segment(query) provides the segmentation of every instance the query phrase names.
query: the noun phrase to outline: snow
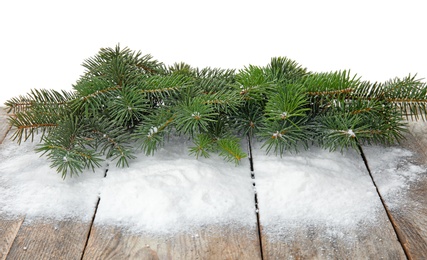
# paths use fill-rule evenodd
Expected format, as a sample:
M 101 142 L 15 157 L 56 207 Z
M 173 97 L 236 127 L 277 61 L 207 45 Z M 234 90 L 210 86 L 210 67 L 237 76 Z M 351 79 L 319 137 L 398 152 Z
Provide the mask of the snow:
M 55 170 L 50 168 L 47 159 L 34 152 L 36 143 L 27 142 L 23 143 L 19 146 L 11 141 L 6 139 L 0 147 L 0 215 L 3 217 L 12 217 L 18 215 L 26 215 L 27 220 L 42 218 L 63 219 L 75 218 L 77 217 L 83 221 L 87 221 L 91 219 L 93 215 L 92 209 L 94 208 L 98 199 L 98 188 L 102 180 L 104 169 L 98 169 L 94 172 L 90 171 L 83 174 L 77 178 L 68 178 L 64 181 L 59 173 L 58 175 Z
M 358 239 L 345 236 L 351 234 L 351 230 L 357 230 L 362 231 L 379 224 L 384 218 L 385 213 L 378 194 L 360 155 L 353 150 L 343 153 L 331 152 L 314 147 L 298 154 L 285 154 L 282 158 L 273 156 L 266 156 L 257 143 L 254 153 L 255 162 L 254 167 L 260 214 L 260 220 L 263 226 L 263 232 L 272 239 L 289 240 L 295 234 L 305 229 L 323 230 L 323 235 L 331 239 L 338 237 L 343 240 Z M 426 171 L 425 167 L 420 166 L 411 160 L 412 152 L 398 147 L 386 147 L 373 146 L 364 148 L 368 158 L 370 168 L 373 169 L 375 179 L 381 186 L 381 194 L 393 208 L 404 208 L 406 196 L 412 184 Z
M 254 155 L 256 162 L 254 166 L 260 213 L 260 220 L 266 233 L 273 237 L 281 233 L 287 233 L 301 227 L 313 226 L 331 227 L 337 229 L 355 228 L 362 223 L 366 225 L 373 225 L 377 220 L 378 212 L 381 208 L 381 204 L 375 189 L 371 181 L 360 155 L 351 151 L 344 154 L 336 152 L 331 152 L 314 147 L 306 151 L 296 154 L 287 154 L 282 157 L 268 156 L 261 151 L 257 149 Z
M 387 147 L 369 146 L 363 148 L 368 159 L 370 168 L 382 195 L 387 201 L 387 206 L 391 209 L 395 211 L 403 210 L 405 207 L 406 196 L 411 188 L 419 179 L 427 174 L 426 166 L 420 165 L 416 162 L 416 156 L 411 151 L 396 147 Z
M 96 225 L 115 225 L 133 232 L 168 234 L 217 225 L 236 228 L 247 227 L 254 228 L 256 224 L 253 183 L 248 160 L 244 160 L 237 166 L 213 155 L 209 158 L 195 158 L 188 155 L 187 147 L 192 144 L 173 139 L 151 157 L 140 154 L 130 162 L 130 168 L 115 168 L 115 162 L 111 162 L 107 174 L 104 179 L 105 168 L 85 172 L 79 177 L 63 179 L 49 165 L 48 161 L 34 152 L 35 143 L 28 142 L 18 145 L 6 139 L 0 147 L 0 217 L 12 217 L 26 215 L 26 219 L 73 219 L 88 221 L 93 217 L 95 205 L 101 198 L 95 221 Z M 304 226 L 326 227 L 330 235 L 340 231 L 375 225 L 384 212 L 378 196 L 361 158 L 356 152 L 334 153 L 313 147 L 298 154 L 287 154 L 282 157 L 268 156 L 255 143 L 253 156 L 256 189 L 263 232 L 272 236 L 292 231 Z M 412 152 L 399 148 L 365 147 L 371 166 L 383 188 L 382 195 L 391 200 L 393 207 L 401 207 L 407 191 L 425 169 L 411 161 Z
M 157 233 L 173 233 L 186 231 L 209 225 L 215 225 L 245 227 L 255 227 L 256 220 L 253 189 L 248 160 L 244 160 L 238 167 L 215 156 L 197 159 L 188 155 L 187 148 L 189 144 L 182 143 L 181 141 L 161 149 L 152 158 L 140 154 L 137 159 L 131 162 L 131 168 L 110 168 L 100 190 L 101 200 L 96 219 L 97 224 L 106 225 L 118 225 L 134 232 Z
M 18 145 L 7 140 L 0 146 L 0 215 L 11 217 L 19 215 L 26 215 L 28 219 L 38 218 L 61 219 L 68 218 L 90 220 L 93 216 L 94 209 L 99 197 L 101 198 L 95 221 L 100 225 L 117 225 L 133 232 L 166 233 L 179 232 L 212 224 L 241 227 L 255 227 L 256 220 L 253 189 L 248 160 L 244 160 L 238 167 L 215 156 L 198 160 L 187 154 L 187 144 L 182 143 L 168 146 L 168 149 L 160 149 L 153 158 L 140 154 L 131 163 L 131 167 L 122 169 L 111 166 L 104 179 L 105 168 L 98 169 L 95 173 L 89 171 L 82 173 L 80 177 L 63 179 L 55 170 L 50 168 L 47 160 L 33 151 L 36 144 L 28 142 Z

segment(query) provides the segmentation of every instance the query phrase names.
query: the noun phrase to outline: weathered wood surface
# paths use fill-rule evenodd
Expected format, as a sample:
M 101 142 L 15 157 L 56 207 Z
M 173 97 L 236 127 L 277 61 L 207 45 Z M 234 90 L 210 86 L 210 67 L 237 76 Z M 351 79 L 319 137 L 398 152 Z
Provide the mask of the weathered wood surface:
M 366 175 L 361 171 L 357 172 L 361 181 L 368 186 L 372 185 L 368 192 L 374 194 L 369 197 L 375 200 L 372 215 L 376 214 L 375 221 L 355 220 L 356 224 L 336 226 L 332 223 L 310 222 L 309 218 L 305 221 L 305 217 L 301 216 L 304 220 L 296 219 L 296 224 L 291 220 L 280 224 L 268 222 L 270 209 L 278 207 L 286 207 L 286 205 L 276 204 L 270 200 L 262 199 L 269 191 L 265 187 L 270 184 L 275 185 L 278 179 L 269 180 L 278 174 L 268 175 L 272 165 L 285 175 L 291 170 L 302 175 L 308 174 L 306 169 L 317 170 L 316 166 L 306 166 L 309 161 L 325 160 L 321 154 L 317 157 L 313 153 L 306 158 L 303 152 L 298 159 L 302 167 L 294 166 L 289 170 L 286 160 L 294 160 L 296 156 L 280 158 L 264 157 L 262 153 L 254 151 L 254 169 L 257 186 L 262 239 L 263 259 L 407 259 L 389 220 L 386 213 L 382 208 L 379 196 L 374 191 L 375 189 L 366 170 Z M 299 202 L 306 206 L 306 199 L 309 201 L 316 200 L 312 195 L 303 194 Z M 358 167 L 352 166 L 356 169 L 364 167 L 362 158 L 354 157 L 360 160 Z M 332 170 L 334 166 L 322 161 L 323 168 L 330 165 Z M 341 168 L 349 164 L 351 160 L 344 164 L 337 167 Z M 329 202 L 333 204 L 334 198 L 330 198 Z M 312 206 L 311 202 L 307 202 L 307 207 Z M 299 206 L 293 204 L 290 208 Z M 351 191 L 351 182 L 348 187 Z M 300 189 L 306 189 L 305 185 Z M 282 163 L 285 166 L 279 167 Z M 342 192 L 346 192 L 345 187 Z M 347 205 L 351 207 L 351 202 Z
M 0 216 L 0 260 L 9 259 L 96 259 L 261 259 L 261 251 L 256 228 L 243 228 L 239 229 L 220 226 L 206 227 L 190 234 L 179 234 L 168 236 L 130 233 L 118 227 L 98 225 L 96 221 L 92 228 L 90 222 L 66 220 L 62 221 L 53 220 L 45 221 L 24 221 L 24 216 L 11 219 Z M 295 229 L 287 229 L 279 237 L 272 237 L 261 231 L 263 259 L 407 259 L 383 210 L 375 226 L 359 225 L 357 229 L 348 229 L 336 230 L 332 235 L 328 227 L 320 225 L 312 225 L 300 226 Z M 427 170 L 424 175 L 420 174 L 415 181 L 411 182 L 408 191 L 401 202 L 403 207 L 392 206 L 396 203 L 384 195 L 383 198 L 388 207 L 402 243 L 410 259 L 427 259 Z M 411 134 L 402 146 L 414 152 L 414 156 L 399 163 L 400 168 L 410 167 L 406 163 L 418 166 L 427 166 L 427 123 L 410 123 Z M 0 144 L 8 129 L 5 112 L 0 107 Z M 380 193 L 385 194 L 388 188 L 387 183 L 381 181 L 374 172 L 379 169 L 372 167 L 372 172 Z M 255 174 L 261 165 L 255 155 Z M 263 208 L 261 204 L 260 211 L 262 221 Z M 371 158 L 367 149 L 367 159 Z
M 293 229 L 287 233 L 283 233 L 283 237 L 280 241 L 276 238 L 272 238 L 265 234 L 262 236 L 263 250 L 263 259 L 406 259 L 405 255 L 388 221 L 383 218 L 376 227 L 368 227 L 362 226 L 357 230 L 347 229 L 337 230 L 338 234 L 332 235 L 325 226 L 301 226 L 297 229 Z M 351 237 L 351 242 L 347 239 Z
M 6 111 L 4 107 L 0 107 L 0 144 L 2 143 L 5 138 L 10 127 L 8 121 L 8 117 Z
M 90 238 L 83 259 L 155 259 L 181 259 L 185 260 L 198 259 L 245 259 L 252 260 L 261 259 L 259 243 L 255 229 L 239 229 L 220 226 L 213 226 L 204 228 L 191 234 L 162 235 L 134 234 L 125 231 L 117 227 L 113 227 L 99 226 L 95 225 L 92 230 Z
M 5 260 L 9 252 L 15 238 L 21 226 L 24 219 L 23 217 L 19 217 L 11 218 L 0 217 L 0 260 Z
M 419 122 L 417 123 L 410 123 L 410 129 L 411 133 L 407 135 L 407 139 L 401 146 L 412 151 L 413 155 L 408 158 L 401 158 L 392 169 L 389 165 L 379 165 L 373 162 L 370 163 L 370 167 L 379 190 L 383 197 L 388 209 L 391 214 L 401 241 L 408 255 L 412 259 L 427 259 L 427 168 L 424 168 L 416 177 L 411 176 L 417 180 L 408 180 L 407 189 L 400 196 L 396 198 L 397 194 L 391 194 L 389 182 L 386 177 L 381 176 L 382 171 L 402 172 L 404 178 L 405 173 L 410 174 L 409 168 L 414 167 L 427 167 L 427 123 Z M 367 155 L 368 163 L 370 158 L 369 149 L 364 149 Z
M 24 220 L 23 216 L 8 217 L 4 216 L 0 216 L 0 260 L 5 260 L 11 248 L 15 238 Z M 4 107 L 0 107 L 0 145 L 3 141 L 5 139 L 10 128 L 7 118 L 8 117 L 6 111 Z
M 28 223 L 25 221 L 21 226 L 17 234 L 9 253 L 6 258 L 11 260 L 18 259 L 81 259 L 87 239 L 88 234 L 91 222 L 82 223 L 81 221 L 71 221 L 73 220 L 63 221 L 47 220 L 45 221 L 32 221 Z

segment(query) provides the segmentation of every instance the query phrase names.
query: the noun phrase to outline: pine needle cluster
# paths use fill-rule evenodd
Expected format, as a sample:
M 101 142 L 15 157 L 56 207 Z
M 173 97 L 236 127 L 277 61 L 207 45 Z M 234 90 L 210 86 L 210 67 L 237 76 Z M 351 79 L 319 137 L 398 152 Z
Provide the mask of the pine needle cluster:
M 427 88 L 425 83 L 411 76 L 401 79 L 397 78 L 383 83 L 363 81 L 348 71 L 321 73 L 310 72 L 294 61 L 283 57 L 273 58 L 267 66 L 249 66 L 238 71 L 215 68 L 194 68 L 184 62 L 166 66 L 149 56 L 118 46 L 114 48 L 102 48 L 95 56 L 84 61 L 85 74 L 73 85 L 73 91 L 33 90 L 25 96 L 16 97 L 6 102 L 10 115 L 9 120 L 14 130 L 12 138 L 19 143 L 34 138 L 35 134 L 41 132 L 41 141 L 36 150 L 46 155 L 62 177 L 77 175 L 85 169 L 99 167 L 104 159 L 114 160 L 119 168 L 128 166 L 138 149 L 151 156 L 159 147 L 167 144 L 168 135 L 184 136 L 193 142 L 188 152 L 197 157 L 209 157 L 213 152 L 235 164 L 247 156 L 241 146 L 244 138 L 256 138 L 262 142 L 264 150 L 280 155 L 289 151 L 295 151 L 313 144 L 332 151 L 358 147 L 362 144 L 392 144 L 400 141 L 406 128 L 404 118 L 425 120 L 427 112 Z

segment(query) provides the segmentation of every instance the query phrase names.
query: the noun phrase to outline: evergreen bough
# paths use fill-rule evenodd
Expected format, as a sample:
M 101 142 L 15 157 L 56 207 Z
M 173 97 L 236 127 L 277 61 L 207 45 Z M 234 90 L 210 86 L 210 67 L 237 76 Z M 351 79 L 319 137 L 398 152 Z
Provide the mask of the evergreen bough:
M 427 119 L 427 88 L 425 83 L 410 75 L 402 79 L 397 78 L 383 83 L 363 81 L 346 70 L 326 73 L 311 72 L 294 61 L 284 57 L 272 58 L 270 63 L 263 67 L 250 65 L 239 71 L 214 68 L 198 69 L 184 63 L 177 63 L 168 67 L 151 57 L 119 46 L 112 48 L 102 48 L 95 56 L 84 61 L 85 73 L 73 86 L 74 91 L 33 90 L 25 96 L 10 99 L 5 103 L 8 108 L 9 120 L 14 132 L 12 138 L 20 143 L 29 139 L 33 140 L 36 133 L 41 132 L 41 141 L 36 150 L 47 155 L 52 164 L 63 177 L 77 175 L 85 169 L 99 167 L 105 158 L 115 160 L 118 167 L 126 167 L 135 156 L 136 149 L 142 149 L 146 155 L 153 155 L 158 147 L 164 145 L 170 135 L 186 136 L 195 144 L 189 148 L 189 153 L 197 157 L 208 157 L 212 153 L 217 153 L 226 160 L 237 163 L 248 155 L 241 148 L 242 138 L 256 138 L 263 142 L 263 148 L 278 155 L 312 145 L 317 145 L 330 150 L 358 149 L 360 144 L 375 144 L 388 145 L 400 141 L 406 128 L 405 119 Z

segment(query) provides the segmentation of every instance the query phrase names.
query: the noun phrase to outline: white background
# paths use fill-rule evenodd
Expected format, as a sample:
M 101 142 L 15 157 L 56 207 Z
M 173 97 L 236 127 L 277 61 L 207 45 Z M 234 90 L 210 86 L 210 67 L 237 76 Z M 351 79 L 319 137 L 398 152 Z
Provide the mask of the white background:
M 85 70 L 80 65 L 85 59 L 95 55 L 101 47 L 113 47 L 117 44 L 151 55 L 168 65 L 183 61 L 195 67 L 215 67 L 240 69 L 250 64 L 266 65 L 272 57 L 285 55 L 312 71 L 327 71 L 347 69 L 367 80 L 382 81 L 417 73 L 419 78 L 427 78 L 427 65 L 425 6 L 422 0 L 389 1 L 361 0 L 357 1 L 311 0 L 302 1 L 242 0 L 191 1 L 187 0 L 114 1 L 84 0 L 65 1 L 33 0 L 7 0 L 0 3 L 0 105 L 12 97 L 25 94 L 32 88 L 49 88 L 72 90 L 72 85 Z

